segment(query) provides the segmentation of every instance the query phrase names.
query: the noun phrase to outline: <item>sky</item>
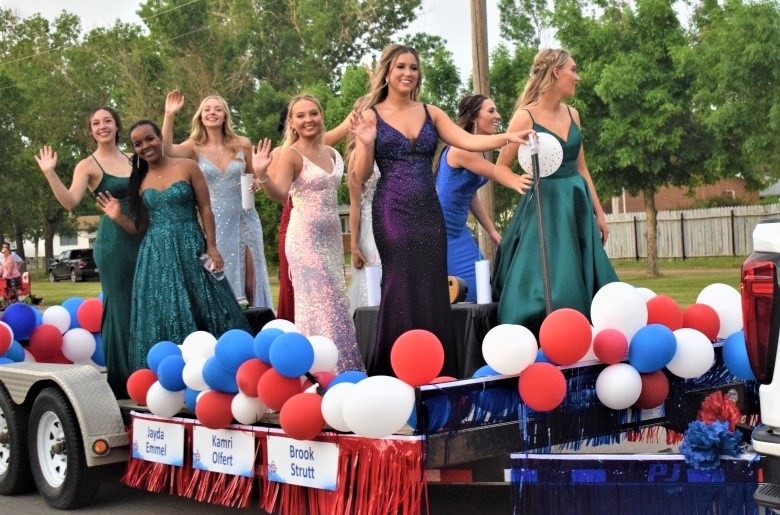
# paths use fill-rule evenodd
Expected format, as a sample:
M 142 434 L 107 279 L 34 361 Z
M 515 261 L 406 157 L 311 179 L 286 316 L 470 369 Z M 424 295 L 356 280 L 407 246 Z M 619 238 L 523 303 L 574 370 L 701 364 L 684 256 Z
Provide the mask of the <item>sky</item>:
M 470 0 L 423 0 L 422 13 L 410 24 L 409 33 L 424 32 L 443 37 L 447 42 L 447 47 L 453 54 L 454 60 L 464 80 L 470 75 L 471 65 Z M 24 17 L 38 12 L 48 19 L 53 19 L 64 10 L 77 14 L 81 20 L 83 30 L 88 31 L 97 27 L 111 26 L 116 19 L 141 24 L 141 20 L 134 14 L 142 2 L 135 0 L 0 0 L 0 7 L 13 9 Z M 497 0 L 487 0 L 488 45 L 491 52 L 500 42 Z

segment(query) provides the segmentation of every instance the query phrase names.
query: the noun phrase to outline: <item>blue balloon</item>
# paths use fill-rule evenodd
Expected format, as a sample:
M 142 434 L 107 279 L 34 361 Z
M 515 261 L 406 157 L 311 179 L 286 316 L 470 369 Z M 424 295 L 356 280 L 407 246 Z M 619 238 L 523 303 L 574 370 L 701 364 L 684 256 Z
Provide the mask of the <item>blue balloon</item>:
M 215 357 L 211 357 L 204 364 L 202 372 L 203 378 L 210 389 L 226 393 L 238 393 L 239 390 L 237 385 L 235 371 L 231 371 L 224 368 Z
M 6 323 L 13 331 L 15 339 L 20 340 L 28 340 L 32 331 L 36 327 L 37 319 L 35 313 L 36 310 L 31 306 L 27 304 L 19 302 L 10 305 L 5 311 L 2 316 L 2 321 Z
M 181 350 L 179 346 L 170 341 L 160 341 L 150 348 L 147 355 L 147 362 L 149 369 L 156 371 L 161 361 L 165 358 L 172 355 L 177 355 L 181 356 Z
M 185 363 L 181 355 L 171 355 L 162 359 L 156 370 L 159 383 L 164 389 L 173 392 L 185 390 L 186 384 L 184 383 L 182 374 Z
M 358 371 L 346 371 L 337 375 L 329 384 L 328 389 L 332 388 L 335 384 L 344 383 L 357 383 L 368 377 L 365 373 Z
M 191 410 L 189 411 L 195 412 L 196 402 L 198 396 L 201 392 L 188 387 L 185 390 L 184 399 L 185 405 Z
M 14 361 L 8 358 L 4 357 L 0 357 L 0 365 L 15 363 Z
M 98 332 L 93 334 L 96 344 L 95 351 L 91 357 L 91 360 L 96 364 L 100 366 L 106 366 L 105 358 L 102 339 L 102 333 Z
M 673 332 L 666 326 L 659 324 L 650 324 L 641 328 L 631 339 L 628 355 L 629 364 L 641 373 L 649 373 L 659 370 L 668 364 L 676 354 L 677 344 Z
M 34 309 L 34 310 L 36 317 L 36 327 L 41 325 L 43 322 L 42 317 L 42 313 L 40 310 L 36 309 Z
M 747 381 L 752 381 L 756 380 L 751 366 L 748 357 L 744 336 L 744 332 L 741 330 L 728 336 L 723 345 L 722 350 L 722 355 L 724 363 L 731 374 L 740 379 Z
M 100 291 L 97 298 L 102 301 L 103 301 L 104 297 L 103 291 Z
M 535 358 L 535 362 L 538 363 L 542 362 L 545 363 L 552 363 L 540 347 L 537 352 L 537 357 Z
M 15 362 L 20 362 L 24 361 L 25 355 L 24 349 L 22 345 L 18 341 L 14 340 L 6 353 L 1 357 L 7 358 Z
M 79 306 L 83 303 L 84 299 L 77 297 L 72 297 L 65 300 L 61 305 L 71 314 L 71 322 L 69 328 L 70 329 L 76 328 L 80 327 L 77 318 L 77 313 Z
M 254 353 L 257 358 L 264 363 L 271 365 L 270 356 L 270 348 L 272 343 L 276 338 L 285 332 L 276 328 L 262 329 L 255 337 L 253 347 Z
M 496 371 L 489 366 L 485 364 L 484 366 L 475 371 L 472 377 L 475 378 L 487 377 L 497 375 L 501 375 Z
M 225 369 L 236 371 L 246 361 L 255 357 L 254 350 L 254 338 L 248 332 L 238 329 L 234 329 L 226 332 L 217 340 L 215 348 L 215 357 Z
M 299 333 L 293 332 L 287 332 L 275 338 L 271 345 L 269 355 L 271 364 L 278 373 L 283 376 L 289 378 L 295 378 L 303 375 L 312 367 L 314 360 L 314 351 L 310 342 L 307 337 Z

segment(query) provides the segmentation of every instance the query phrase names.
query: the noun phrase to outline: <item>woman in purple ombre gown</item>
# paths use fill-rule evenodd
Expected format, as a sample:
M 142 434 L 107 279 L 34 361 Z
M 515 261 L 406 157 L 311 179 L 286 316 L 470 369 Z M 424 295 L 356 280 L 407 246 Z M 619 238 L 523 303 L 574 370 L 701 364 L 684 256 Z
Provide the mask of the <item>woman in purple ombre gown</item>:
M 394 44 L 385 48 L 374 72 L 367 103 L 369 108 L 358 117 L 354 131 L 356 138 L 354 173 L 349 178 L 362 184 L 371 176 L 375 160 L 381 173 L 373 200 L 373 222 L 374 236 L 382 264 L 382 288 L 375 349 L 369 370 L 371 374 L 393 374 L 390 359 L 391 346 L 399 336 L 412 329 L 428 330 L 440 338 L 447 353 L 453 337 L 447 279 L 446 232 L 442 211 L 435 188 L 432 163 L 439 137 L 448 143 L 469 150 L 491 150 L 511 140 L 519 142 L 530 132 L 494 135 L 471 135 L 453 123 L 441 109 L 417 102 L 422 80 L 417 52 L 410 46 Z

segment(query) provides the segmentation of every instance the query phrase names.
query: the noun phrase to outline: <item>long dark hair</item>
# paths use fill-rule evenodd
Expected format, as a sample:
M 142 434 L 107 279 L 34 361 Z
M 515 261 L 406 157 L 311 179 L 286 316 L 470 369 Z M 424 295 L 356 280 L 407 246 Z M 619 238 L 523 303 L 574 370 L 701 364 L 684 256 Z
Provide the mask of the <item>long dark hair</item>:
M 92 135 L 91 119 L 96 112 L 100 110 L 104 110 L 110 113 L 115 122 L 117 129 L 115 136 L 115 141 L 117 145 L 119 144 L 122 127 L 121 120 L 117 112 L 113 108 L 105 106 L 97 106 L 90 111 L 86 119 L 86 130 L 88 136 L 94 138 Z
M 143 204 L 140 193 L 141 186 L 148 172 L 149 168 L 148 162 L 140 157 L 136 152 L 131 158 L 132 170 L 129 183 L 130 204 L 131 212 L 136 228 L 138 229 L 145 215 Z M 150 126 L 158 137 L 162 137 L 160 128 L 153 122 L 149 120 L 143 119 L 130 126 L 129 135 L 137 128 L 144 125 Z
M 480 94 L 465 96 L 459 103 L 457 117 L 457 123 L 461 128 L 470 133 L 473 133 L 477 117 L 478 117 L 483 104 L 490 97 Z M 434 176 L 438 173 L 442 155 L 448 146 L 444 145 L 439 151 L 434 164 Z

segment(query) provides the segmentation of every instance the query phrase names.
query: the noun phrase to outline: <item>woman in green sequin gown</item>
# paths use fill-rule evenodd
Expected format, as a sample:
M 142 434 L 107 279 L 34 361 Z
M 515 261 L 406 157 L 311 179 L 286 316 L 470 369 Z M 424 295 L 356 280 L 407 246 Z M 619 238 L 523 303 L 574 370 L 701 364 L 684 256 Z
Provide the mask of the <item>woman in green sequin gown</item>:
M 103 295 L 103 316 L 101 334 L 108 381 L 117 398 L 127 398 L 126 381 L 132 371 L 128 359 L 128 350 L 130 335 L 130 305 L 133 279 L 140 237 L 123 229 L 108 217 L 102 217 L 94 246 L 94 258 L 98 267 Z M 119 201 L 123 212 L 129 214 L 128 188 L 131 169 L 129 158 L 117 148 L 122 121 L 112 108 L 102 107 L 93 110 L 87 118 L 89 131 L 97 144 L 97 149 L 91 156 L 79 162 L 74 171 L 70 188 L 66 188 L 56 174 L 57 154 L 49 147 L 42 147 L 36 159 L 56 198 L 65 209 L 72 210 L 80 203 L 86 190 L 90 188 L 95 194 L 108 192 Z
M 130 185 L 132 214 L 138 223 L 120 214 L 114 199 L 107 195 L 99 195 L 98 199 L 105 212 L 124 227 L 147 227 L 138 255 L 132 296 L 130 362 L 133 371 L 147 367 L 147 355 L 150 348 L 160 341 L 167 340 L 180 344 L 191 333 L 199 330 L 208 331 L 216 337 L 231 329 L 251 330 L 227 281 L 218 279 L 204 268 L 198 257 L 205 252 L 213 259 L 215 271 L 223 270 L 224 262 L 215 245 L 215 225 L 206 182 L 196 163 L 192 160 L 171 158 L 163 153 L 159 127 L 148 121 L 140 121 L 131 128 L 130 137 L 137 154 L 133 159 L 134 167 Z M 203 221 L 203 231 L 198 223 L 198 213 Z
M 563 147 L 563 162 L 554 174 L 541 179 L 544 229 L 550 276 L 552 309 L 573 308 L 589 317 L 593 295 L 604 285 L 618 280 L 603 247 L 608 235 L 608 228 L 585 162 L 578 113 L 560 101 L 573 95 L 578 78 L 575 64 L 567 51 L 546 49 L 539 52 L 534 61 L 531 77 L 508 130 L 520 130 L 531 127 L 538 133 L 546 132 L 556 137 Z M 540 248 L 535 193 L 532 187 L 521 199 L 497 250 L 493 282 L 494 296 L 499 302 L 498 323 L 521 324 L 537 334 L 545 315 L 545 296 L 540 263 Z M 516 158 L 518 145 L 508 145 L 498 158 L 496 167 L 508 167 Z

